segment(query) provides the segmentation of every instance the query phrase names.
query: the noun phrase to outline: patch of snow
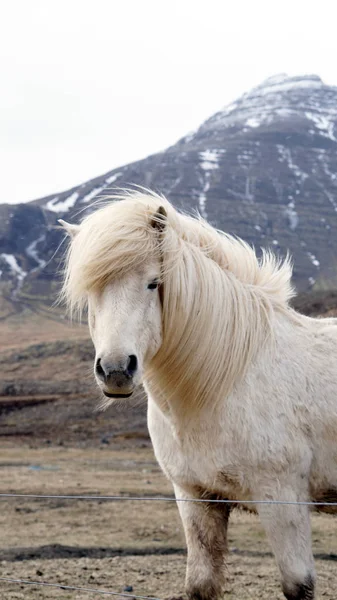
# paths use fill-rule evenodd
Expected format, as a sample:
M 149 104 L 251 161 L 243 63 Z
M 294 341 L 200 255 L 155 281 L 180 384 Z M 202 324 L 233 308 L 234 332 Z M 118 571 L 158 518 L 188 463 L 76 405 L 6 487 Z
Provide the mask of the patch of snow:
M 233 195 L 240 198 L 245 201 L 254 202 L 255 183 L 255 179 L 250 174 L 250 168 L 254 160 L 254 151 L 250 150 L 243 150 L 242 153 L 237 156 L 237 159 L 240 166 L 245 172 L 246 176 L 244 187 L 244 194 L 232 191 Z
M 199 194 L 198 198 L 199 210 L 203 218 L 207 219 L 206 205 L 207 197 L 207 193 L 210 187 L 211 172 L 219 168 L 219 156 L 225 152 L 225 150 L 211 149 L 206 149 L 205 151 L 199 152 L 200 164 L 201 169 L 204 171 L 204 175 L 201 179 L 202 190 Z
M 285 118 L 295 114 L 297 113 L 294 110 L 285 108 L 280 108 L 275 111 L 277 115 L 282 116 L 280 117 L 285 117 Z
M 310 285 L 312 286 L 314 285 L 316 280 L 312 277 L 309 277 L 308 280 Z
M 43 233 L 39 238 L 32 242 L 26 249 L 26 254 L 31 258 L 33 258 L 38 265 L 38 267 L 42 268 L 46 266 L 46 261 L 42 259 L 38 256 L 37 250 L 36 248 L 39 243 L 45 240 L 45 236 Z
M 289 202 L 285 210 L 285 214 L 288 219 L 290 228 L 293 232 L 295 230 L 299 222 L 299 218 L 298 214 L 295 209 L 295 204 L 292 200 L 291 202 Z
M 74 192 L 69 196 L 65 199 L 65 200 L 57 202 L 58 198 L 58 197 L 55 198 L 51 200 L 47 203 L 46 208 L 54 212 L 66 212 L 75 205 L 75 204 L 79 197 L 79 193 L 78 192 Z
M 337 140 L 334 135 L 334 122 L 328 119 L 326 115 L 315 113 L 309 112 L 305 112 L 305 116 L 310 120 L 314 122 L 316 128 L 320 130 L 321 134 L 331 140 L 336 142 Z
M 255 225 L 254 227 L 257 231 L 261 231 L 261 227 L 259 225 Z
M 289 169 L 290 169 L 294 172 L 295 176 L 299 178 L 302 184 L 308 177 L 308 175 L 299 168 L 293 161 L 290 149 L 285 147 L 285 146 L 278 144 L 277 143 L 277 148 L 281 158 L 281 160 L 287 162 Z
M 167 194 L 171 193 L 177 186 L 181 182 L 182 178 L 182 176 L 178 176 L 173 182 L 168 189 Z
M 309 252 L 307 252 L 307 255 L 312 263 L 312 264 L 318 268 L 320 266 L 320 262 L 319 261 L 313 253 Z
M 258 105 L 255 112 L 258 112 L 258 116 L 251 116 L 245 121 L 244 126 L 247 127 L 254 128 L 258 127 L 263 124 L 270 124 L 274 119 L 276 117 L 288 118 L 288 117 L 297 113 L 293 109 L 283 108 L 278 108 L 271 106 L 267 105 L 262 108 Z M 248 112 L 252 113 L 255 111 L 252 110 L 244 112 Z
M 245 125 L 252 128 L 255 128 L 260 126 L 261 122 L 259 119 L 253 117 L 248 119 L 247 120 L 245 124 Z
M 318 154 L 318 158 L 322 165 L 324 173 L 325 173 L 334 183 L 337 178 L 337 174 L 331 172 L 327 164 L 327 158 L 324 149 L 320 149 Z
M 219 167 L 218 160 L 219 162 L 219 156 L 225 152 L 224 150 L 210 149 L 206 149 L 205 151 L 199 152 L 199 156 L 201 161 L 200 164 L 201 168 L 205 171 L 208 171 L 218 169 Z
M 206 181 L 204 186 L 203 189 L 199 195 L 199 210 L 204 219 L 207 219 L 206 205 L 207 195 L 210 185 L 209 181 Z
M 104 190 L 108 188 L 108 186 L 115 182 L 122 174 L 122 171 L 115 173 L 106 178 L 103 184 L 94 188 L 87 194 L 81 199 L 80 203 L 87 203 L 94 199 L 96 197 Z
M 207 219 L 206 205 L 207 197 L 207 193 L 210 187 L 211 172 L 219 168 L 219 157 L 226 152 L 225 150 L 213 149 L 206 149 L 205 151 L 199 152 L 200 164 L 201 169 L 204 171 L 204 175 L 201 177 L 201 181 L 202 189 L 198 197 L 199 211 L 203 218 Z
M 118 172 L 112 175 L 107 178 L 106 177 L 105 184 L 106 184 L 109 185 L 113 183 L 121 176 L 122 176 L 122 172 Z M 105 185 L 103 186 L 106 187 Z
M 12 272 L 12 273 L 16 275 L 18 280 L 21 281 L 25 278 L 27 274 L 19 265 L 14 255 L 10 254 L 2 253 L 0 256 L 6 261 L 10 268 Z
M 297 78 L 293 78 L 285 76 L 284 75 L 283 80 L 280 78 L 279 82 L 274 82 L 270 79 L 265 82 L 260 86 L 254 89 L 249 95 L 258 95 L 263 96 L 271 94 L 278 94 L 281 92 L 286 92 L 294 89 L 307 88 L 322 88 L 323 86 L 322 81 L 310 78 L 306 79 L 305 77 Z
M 254 151 L 247 149 L 246 149 L 242 151 L 242 153 L 237 155 L 238 163 L 239 161 L 240 166 L 246 166 L 247 163 L 251 163 L 255 155 Z
M 102 192 L 105 186 L 99 186 L 101 187 L 97 187 L 92 190 L 81 199 L 81 203 L 85 203 L 89 202 L 99 194 Z
M 252 191 L 252 185 L 253 185 L 251 177 L 247 176 L 249 177 L 246 177 L 245 188 L 245 200 L 252 202 L 254 201 L 254 195 Z
M 54 210 L 53 208 L 54 204 L 58 201 L 59 197 L 60 196 L 55 196 L 55 197 L 48 201 L 46 205 L 46 208 L 49 210 Z
M 277 245 L 279 244 L 278 240 L 274 240 L 273 239 L 272 244 L 276 246 Z

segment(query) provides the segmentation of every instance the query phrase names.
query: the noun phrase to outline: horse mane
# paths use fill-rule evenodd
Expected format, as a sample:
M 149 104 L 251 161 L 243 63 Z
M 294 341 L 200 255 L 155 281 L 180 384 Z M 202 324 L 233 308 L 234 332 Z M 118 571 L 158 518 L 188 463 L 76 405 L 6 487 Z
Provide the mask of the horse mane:
M 88 292 L 93 289 L 102 290 L 108 282 L 146 264 L 149 256 L 156 256 L 162 260 L 162 296 L 163 344 L 145 372 L 145 382 L 162 402 L 163 407 L 173 401 L 177 412 L 200 409 L 231 393 L 237 381 L 241 380 L 249 365 L 272 332 L 272 317 L 276 311 L 290 311 L 288 302 L 294 293 L 290 283 L 292 270 L 289 258 L 281 262 L 270 252 L 264 252 L 259 261 L 253 248 L 241 240 L 217 230 L 202 219 L 181 214 L 164 198 L 152 192 L 125 192 L 84 219 L 69 248 L 66 260 L 64 283 L 61 296 L 67 302 L 71 312 L 82 311 L 85 306 Z M 162 205 L 167 213 L 165 228 L 160 237 L 155 232 L 150 220 Z

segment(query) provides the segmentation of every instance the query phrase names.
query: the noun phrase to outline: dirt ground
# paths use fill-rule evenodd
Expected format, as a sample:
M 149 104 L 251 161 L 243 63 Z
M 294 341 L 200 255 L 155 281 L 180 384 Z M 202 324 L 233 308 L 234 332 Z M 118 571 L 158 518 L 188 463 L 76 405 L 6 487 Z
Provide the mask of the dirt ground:
M 2 577 L 38 581 L 119 592 L 131 586 L 131 593 L 163 599 L 183 592 L 185 568 L 185 543 L 175 502 L 97 501 L 53 499 L 42 500 L 2 498 L 0 563 Z M 156 464 L 151 448 L 117 449 L 102 445 L 98 448 L 76 448 L 52 447 L 44 448 L 16 447 L 10 442 L 2 443 L 0 464 L 1 474 L 0 493 L 13 492 L 29 494 L 63 494 L 171 496 L 173 491 Z M 283 598 L 279 588 L 278 573 L 257 517 L 244 513 L 238 512 L 232 515 L 229 534 L 228 577 L 225 598 L 237 600 Z M 337 519 L 327 515 L 313 515 L 313 538 L 319 589 L 318 598 L 332 600 L 336 599 L 337 581 Z M 72 600 L 89 600 L 100 595 L 94 593 L 47 588 L 36 585 L 8 584 L 0 581 L 0 598 L 6 600 L 60 598 Z
M 34 306 L 30 307 L 26 307 L 21 304 L 7 301 L 1 295 L 0 289 L 0 347 L 1 351 L 8 349 L 21 348 L 29 344 L 48 342 L 63 339 L 80 339 L 88 337 L 88 331 L 86 326 L 72 323 L 65 319 L 62 311 L 46 307 L 38 310 Z

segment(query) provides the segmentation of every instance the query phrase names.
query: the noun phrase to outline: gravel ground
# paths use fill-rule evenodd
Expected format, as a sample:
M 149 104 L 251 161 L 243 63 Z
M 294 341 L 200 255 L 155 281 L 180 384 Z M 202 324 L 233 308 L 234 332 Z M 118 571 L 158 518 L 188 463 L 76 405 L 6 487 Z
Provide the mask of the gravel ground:
M 185 546 L 177 509 L 174 503 L 125 501 L 121 502 L 90 501 L 51 499 L 39 500 L 2 498 L 0 558 L 1 577 L 20 579 L 111 591 L 121 593 L 124 589 L 133 587 L 129 593 L 166 599 L 183 593 L 185 570 Z M 44 494 L 94 494 L 167 495 L 172 493 L 170 486 L 161 473 L 150 448 L 117 449 L 105 445 L 99 449 L 54 447 L 42 448 L 16 447 L 7 443 L 1 447 L 1 475 L 0 492 L 14 492 Z M 228 578 L 224 598 L 243 600 L 259 598 L 263 600 L 284 599 L 280 591 L 278 572 L 258 520 L 255 516 L 238 512 L 232 516 L 229 534 Z M 337 585 L 337 519 L 327 515 L 313 515 L 313 537 L 319 588 L 318 599 L 335 600 Z M 107 596 L 92 592 L 0 582 L 0 599 L 33 600 L 61 598 L 75 600 L 88 600 Z

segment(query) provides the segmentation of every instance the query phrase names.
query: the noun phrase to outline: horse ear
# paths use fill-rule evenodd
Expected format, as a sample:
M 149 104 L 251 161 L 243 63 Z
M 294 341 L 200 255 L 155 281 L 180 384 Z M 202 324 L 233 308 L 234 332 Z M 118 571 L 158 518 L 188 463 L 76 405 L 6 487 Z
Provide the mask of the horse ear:
M 166 225 L 167 217 L 167 213 L 164 207 L 160 206 L 157 211 L 153 214 L 151 219 L 150 224 L 153 228 L 160 232 L 162 232 L 164 229 Z
M 79 230 L 79 225 L 71 224 L 61 219 L 59 219 L 58 222 L 63 228 L 70 237 L 73 238 L 75 237 Z

